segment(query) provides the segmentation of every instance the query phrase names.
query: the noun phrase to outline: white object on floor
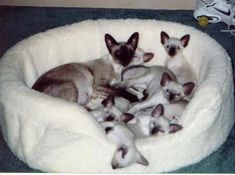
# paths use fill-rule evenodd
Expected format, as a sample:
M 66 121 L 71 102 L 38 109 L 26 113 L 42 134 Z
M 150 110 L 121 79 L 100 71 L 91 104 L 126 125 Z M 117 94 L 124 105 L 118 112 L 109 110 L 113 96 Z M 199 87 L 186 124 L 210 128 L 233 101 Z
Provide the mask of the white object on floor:
M 221 22 L 221 21 L 227 24 L 228 28 L 224 30 L 221 30 L 221 32 L 229 32 L 233 35 L 235 36 L 235 30 L 231 28 L 231 26 L 235 26 L 235 2 L 234 2 L 230 0 L 197 0 L 197 7 L 194 12 L 194 17 L 197 21 L 201 17 L 206 17 L 208 20 L 208 22 L 213 23 Z
M 53 29 L 46 32 L 37 34 L 18 43 L 6 52 L 0 62 L 0 118 L 1 130 L 5 140 L 12 151 L 17 157 L 27 163 L 30 167 L 49 172 L 65 172 L 134 173 L 148 173 L 167 172 L 198 162 L 219 148 L 225 141 L 234 123 L 234 91 L 232 74 L 231 61 L 225 50 L 213 39 L 207 35 L 191 27 L 175 23 L 150 20 L 127 19 L 123 20 L 108 20 L 86 21 Z M 48 96 L 31 89 L 32 85 L 40 75 L 52 68 L 65 63 L 74 62 L 81 62 L 98 58 L 108 53 L 104 40 L 105 33 L 109 33 L 120 41 L 125 41 L 132 33 L 137 31 L 140 35 L 139 46 L 144 49 L 154 53 L 155 57 L 150 61 L 149 65 L 163 65 L 167 54 L 160 42 L 160 33 L 163 29 L 171 36 L 180 37 L 187 33 L 191 35 L 188 47 L 184 51 L 184 55 L 195 70 L 200 86 L 181 117 L 179 123 L 184 126 L 182 130 L 174 134 L 137 140 L 136 144 L 138 149 L 149 162 L 149 166 L 143 166 L 136 164 L 126 168 L 113 170 L 111 166 L 112 157 L 116 146 L 107 139 L 102 128 L 88 112 L 77 104 Z
M 203 16 L 208 17 L 210 23 L 216 23 L 221 21 L 227 24 L 228 25 L 235 25 L 235 8 L 231 2 L 227 0 L 214 0 L 210 1 L 204 0 L 197 0 L 197 7 L 195 11 L 194 12 L 194 16 L 198 21 L 198 18 Z

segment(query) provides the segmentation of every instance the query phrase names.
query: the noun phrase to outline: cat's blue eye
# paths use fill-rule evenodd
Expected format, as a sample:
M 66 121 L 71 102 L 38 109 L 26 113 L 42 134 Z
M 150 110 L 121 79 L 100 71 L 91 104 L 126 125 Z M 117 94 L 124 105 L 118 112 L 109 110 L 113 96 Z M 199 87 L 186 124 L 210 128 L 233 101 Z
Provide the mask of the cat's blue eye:
M 174 95 L 176 96 L 174 97 L 180 97 L 182 95 L 179 93 Z

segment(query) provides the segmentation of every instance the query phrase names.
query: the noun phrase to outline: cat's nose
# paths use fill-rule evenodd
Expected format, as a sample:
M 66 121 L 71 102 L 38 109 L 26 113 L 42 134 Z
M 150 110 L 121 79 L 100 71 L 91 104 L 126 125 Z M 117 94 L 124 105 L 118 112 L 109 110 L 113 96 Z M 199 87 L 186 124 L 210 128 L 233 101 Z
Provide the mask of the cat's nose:
M 174 55 L 175 57 L 176 52 L 176 48 L 175 47 L 171 47 L 169 50 L 169 55 L 173 57 Z
M 174 99 L 175 95 L 171 93 L 170 95 L 169 93 L 169 101 L 175 100 Z
M 151 131 L 152 136 L 153 135 L 158 133 L 159 131 L 159 127 L 155 126 L 157 127 L 154 127 Z
M 119 166 L 116 164 L 112 164 L 112 168 L 115 169 L 117 169 Z
M 109 116 L 105 117 L 104 121 L 114 121 L 115 119 L 115 117 L 111 115 L 107 115 Z

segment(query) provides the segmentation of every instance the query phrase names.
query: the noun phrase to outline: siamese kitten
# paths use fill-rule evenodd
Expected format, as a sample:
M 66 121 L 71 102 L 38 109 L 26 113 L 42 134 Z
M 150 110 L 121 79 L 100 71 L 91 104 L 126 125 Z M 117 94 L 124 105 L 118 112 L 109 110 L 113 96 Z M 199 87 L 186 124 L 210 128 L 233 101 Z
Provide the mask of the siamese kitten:
M 105 36 L 105 42 L 110 54 L 110 56 L 97 59 L 81 63 L 71 63 L 59 66 L 45 73 L 36 81 L 32 87 L 32 89 L 37 90 L 44 93 L 52 96 L 57 97 L 77 103 L 84 106 L 93 98 L 102 97 L 112 94 L 120 96 L 123 96 L 131 101 L 139 100 L 135 96 L 121 89 L 116 89 L 111 86 L 112 82 L 116 82 L 120 80 L 120 68 L 126 67 L 133 62 L 139 62 L 141 65 L 145 60 L 145 54 L 140 56 L 135 54 L 136 49 L 138 44 L 139 34 L 135 31 L 126 42 L 117 42 L 111 35 L 107 34 Z
M 135 116 L 132 115 L 127 113 L 122 116 L 122 120 L 126 123 L 127 123 L 128 128 L 129 128 L 135 133 L 137 138 L 142 138 L 158 133 L 168 134 L 177 132 L 178 130 L 182 129 L 182 125 L 177 124 L 177 122 L 172 122 L 172 120 L 165 116 L 164 107 L 162 104 L 158 104 L 155 108 L 149 108 L 146 110 L 140 111 L 136 113 L 135 112 Z
M 187 47 L 189 42 L 190 36 L 189 34 L 185 35 L 179 39 L 180 38 L 170 37 L 169 36 L 166 32 L 162 31 L 161 34 L 161 42 L 165 49 L 168 55 L 165 63 L 167 68 L 171 70 L 175 75 L 177 77 L 177 81 L 182 84 L 189 82 L 193 82 L 197 88 L 198 82 L 198 80 L 194 71 L 189 63 L 183 54 L 183 50 Z
M 115 97 L 112 95 L 110 95 L 100 103 L 103 105 L 93 110 L 89 111 L 92 114 L 93 118 L 94 116 L 98 122 L 107 121 L 119 121 L 123 113 L 119 108 L 115 106 Z
M 151 115 L 152 117 L 150 121 L 150 132 L 151 134 L 155 134 L 159 132 L 165 134 L 174 133 L 182 129 L 183 127 L 181 125 L 177 124 L 172 124 L 170 120 L 164 115 L 164 106 L 162 104 L 158 104 L 154 110 L 153 110 Z
M 138 67 L 134 66 L 133 69 L 135 69 L 137 73 L 136 77 L 128 79 L 129 80 L 124 80 L 115 86 L 128 88 L 139 84 L 145 84 L 147 93 L 148 94 L 147 99 L 141 102 L 131 103 L 130 108 L 127 112 L 133 114 L 138 111 L 142 110 L 146 108 L 152 107 L 160 103 L 165 104 L 172 103 L 190 95 L 195 85 L 193 82 L 188 82 L 184 84 L 182 84 L 178 83 L 174 75 L 171 71 L 164 67 L 160 66 L 151 66 L 153 67 L 140 66 Z M 131 67 L 123 74 L 127 73 L 127 71 L 132 69 Z
M 135 140 L 136 138 L 134 133 L 127 127 L 125 123 L 121 122 L 102 122 L 102 124 L 105 129 L 107 136 L 107 138 L 113 142 L 117 145 L 117 147 L 114 153 L 111 163 L 111 165 L 113 169 L 122 168 L 129 166 L 134 163 L 138 163 L 146 166 L 149 164 L 147 159 L 139 152 L 135 144 Z
M 142 111 L 135 113 L 135 115 L 134 115 L 127 113 L 123 114 L 121 120 L 126 123 L 128 128 L 134 133 L 135 133 L 137 139 L 138 138 L 143 138 L 147 137 L 151 135 L 150 128 L 151 112 L 147 111 Z

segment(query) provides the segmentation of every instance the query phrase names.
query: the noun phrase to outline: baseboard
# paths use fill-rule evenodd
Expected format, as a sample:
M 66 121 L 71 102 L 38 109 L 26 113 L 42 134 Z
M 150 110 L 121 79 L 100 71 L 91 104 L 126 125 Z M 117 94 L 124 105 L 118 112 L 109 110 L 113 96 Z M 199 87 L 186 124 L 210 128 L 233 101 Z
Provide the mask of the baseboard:
M 0 0 L 0 5 L 13 6 L 33 6 L 54 7 L 80 7 L 99 8 L 120 8 L 141 9 L 190 9 L 190 10 L 195 8 L 196 0 Z

